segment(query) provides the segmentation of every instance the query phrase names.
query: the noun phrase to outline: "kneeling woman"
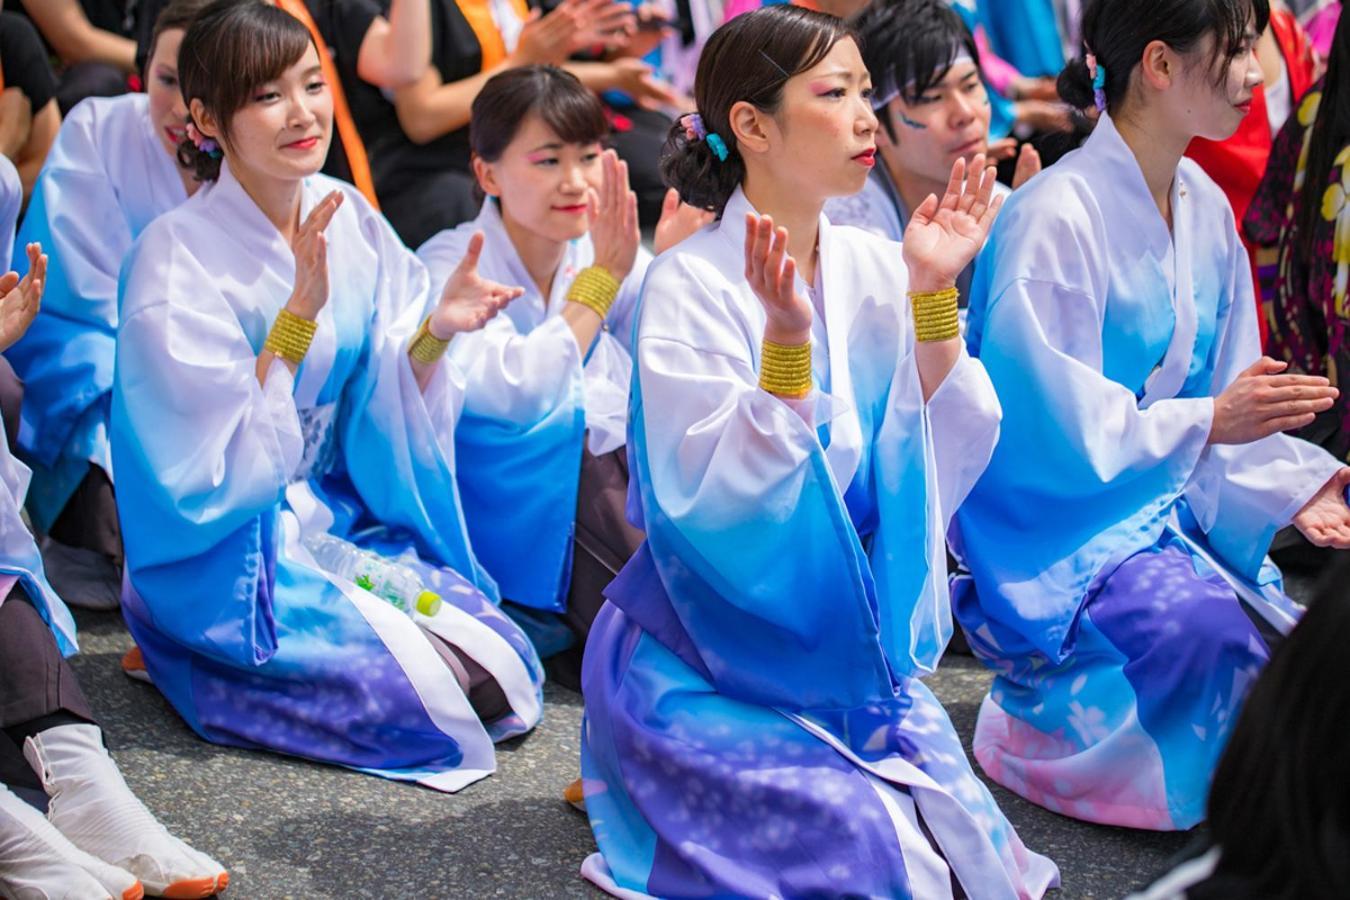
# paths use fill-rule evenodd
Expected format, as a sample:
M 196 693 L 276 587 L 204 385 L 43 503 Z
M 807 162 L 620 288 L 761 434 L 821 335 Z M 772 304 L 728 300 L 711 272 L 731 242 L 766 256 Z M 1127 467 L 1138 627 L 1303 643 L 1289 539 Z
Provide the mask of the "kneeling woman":
M 635 196 L 629 191 L 625 165 L 600 145 L 610 128 L 602 104 L 574 76 L 556 67 L 532 66 L 509 70 L 490 79 L 475 100 L 470 127 L 475 173 L 486 199 L 476 220 L 433 236 L 418 252 L 435 282 L 453 272 L 476 232 L 487 236 L 478 267 L 484 276 L 525 287 L 525 294 L 478 333 L 455 341 L 449 356 L 466 373 L 464 412 L 455 434 L 459 481 L 469 533 L 481 562 L 514 607 L 560 615 L 569 628 L 558 628 L 555 616 L 520 612 L 542 656 L 582 643 L 603 599 L 603 589 L 641 543 L 642 535 L 623 516 L 628 473 L 624 451 L 631 363 L 631 312 L 650 256 L 640 248 Z
M 1162 830 L 1191 828 L 1203 818 L 1209 780 L 1248 688 L 1268 657 L 1265 634 L 1290 628 L 1298 614 L 1265 556 L 1274 532 L 1291 522 L 1315 543 L 1350 547 L 1350 511 L 1343 496 L 1350 470 L 1311 444 L 1282 435 L 1330 407 L 1336 392 L 1324 378 L 1283 373 L 1284 364 L 1260 357 L 1250 267 L 1225 195 L 1183 152 L 1195 137 L 1222 141 L 1240 125 L 1262 73 L 1251 49 L 1264 26 L 1265 0 L 1097 0 L 1086 7 L 1082 37 L 1096 55 L 1071 64 L 1059 81 L 1066 98 L 1103 111 L 1088 142 L 1014 195 L 999 219 L 977 271 L 967 336 L 1004 401 L 1004 433 L 988 469 L 957 516 L 973 579 L 957 580 L 957 612 L 975 650 L 999 674 L 980 712 L 973 750 L 988 775 L 1015 792 L 1056 812 L 1096 822 Z
M 986 375 L 959 342 L 955 280 L 981 245 L 998 206 L 981 156 L 969 181 L 958 161 L 942 202 L 931 196 L 913 212 L 903 247 L 858 230 L 832 227 L 820 213 L 827 199 L 858 191 L 874 161 L 876 127 L 867 75 L 852 35 L 837 18 L 779 5 L 741 15 L 712 35 L 696 73 L 699 117 L 686 117 L 667 149 L 666 174 L 688 202 L 720 213 L 720 224 L 697 234 L 652 263 L 638 313 L 632 459 L 648 541 L 611 586 L 587 647 L 582 754 L 587 808 L 600 850 L 582 871 L 615 894 L 797 896 L 849 894 L 896 897 L 1038 897 L 1058 879 L 1053 863 L 1027 850 L 972 771 L 944 709 L 918 678 L 935 667 L 950 634 L 943 539 L 946 523 L 987 461 L 998 433 L 999 407 Z
M 353 188 L 320 175 L 331 134 L 332 103 L 309 32 L 286 12 L 261 4 L 223 2 L 204 10 L 183 39 L 179 69 L 196 145 L 187 150 L 210 185 L 145 230 L 124 269 L 112 414 L 112 450 L 126 550 L 125 614 L 153 681 L 197 732 L 215 742 L 274 750 L 454 790 L 494 770 L 493 741 L 530 729 L 540 716 L 540 667 L 527 639 L 494 605 L 495 587 L 472 556 L 458 504 L 452 440 L 464 382 L 456 367 L 439 356 L 455 333 L 477 329 L 518 292 L 481 279 L 475 271 L 478 239 L 442 289 Z M 398 560 L 419 584 L 445 600 L 440 612 L 414 620 L 352 581 L 323 571 L 307 548 L 326 531 Z

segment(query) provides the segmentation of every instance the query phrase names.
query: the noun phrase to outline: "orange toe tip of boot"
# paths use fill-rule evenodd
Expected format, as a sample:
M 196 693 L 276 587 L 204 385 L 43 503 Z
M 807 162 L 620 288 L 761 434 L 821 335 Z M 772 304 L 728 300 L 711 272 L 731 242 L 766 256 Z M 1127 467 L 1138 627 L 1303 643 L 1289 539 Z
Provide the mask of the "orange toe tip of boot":
M 571 784 L 567 786 L 563 793 L 563 800 L 574 808 L 582 812 L 586 812 L 584 788 L 582 779 L 578 779 Z
M 144 887 L 142 883 L 138 881 L 133 885 L 123 891 L 122 900 L 141 900 L 144 896 Z
M 229 884 L 229 875 L 227 872 L 223 872 L 217 877 L 216 886 L 216 893 L 223 893 L 227 888 Z
M 161 895 L 170 900 L 200 900 L 211 896 L 217 892 L 218 876 L 208 876 L 200 878 L 180 880 L 169 885 Z

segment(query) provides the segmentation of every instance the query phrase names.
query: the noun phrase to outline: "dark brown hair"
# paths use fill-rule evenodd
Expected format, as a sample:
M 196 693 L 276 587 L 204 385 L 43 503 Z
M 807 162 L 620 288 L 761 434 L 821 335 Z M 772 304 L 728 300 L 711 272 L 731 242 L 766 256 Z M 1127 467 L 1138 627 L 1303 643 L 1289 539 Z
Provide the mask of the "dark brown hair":
M 171 0 L 156 17 L 153 28 L 143 50 L 142 70 L 146 69 L 153 57 L 160 37 L 164 32 L 177 29 L 186 31 L 201 11 L 213 2 L 213 0 Z
M 564 143 L 584 145 L 599 142 L 609 135 L 610 127 L 603 106 L 595 95 L 570 73 L 552 66 L 530 65 L 510 69 L 494 76 L 485 83 L 472 104 L 469 132 L 470 145 L 474 154 L 487 162 L 495 162 L 500 158 L 528 116 L 535 113 Z
M 1211 65 L 1232 60 L 1240 52 L 1246 38 L 1249 21 L 1254 18 L 1258 35 L 1265 29 L 1269 16 L 1269 0 L 1089 0 L 1083 14 L 1081 29 L 1083 43 L 1106 70 L 1105 96 L 1108 110 L 1115 113 L 1126 94 L 1135 69 L 1140 63 L 1145 48 L 1155 40 L 1161 41 L 1179 53 L 1188 54 L 1206 35 L 1214 34 L 1215 43 Z M 1064 100 L 1078 109 L 1086 109 L 1094 105 L 1093 79 L 1083 58 L 1069 61 L 1058 79 L 1058 91 Z M 1222 73 L 1217 77 L 1220 84 L 1224 77 Z
M 736 103 L 745 101 L 770 114 L 777 112 L 787 80 L 819 64 L 842 38 L 857 38 L 851 28 L 836 17 L 794 6 L 776 5 L 742 14 L 719 27 L 709 39 L 699 60 L 694 89 L 697 108 L 707 131 L 719 135 L 729 151 L 726 160 L 719 160 L 706 140 L 689 140 L 682 124 L 677 121 L 670 131 L 662 154 L 661 169 L 665 182 L 676 189 L 685 203 L 720 215 L 729 198 L 745 177 L 745 167 L 730 128 L 730 111 Z
M 258 86 L 277 78 L 298 61 L 313 44 L 307 28 L 287 12 L 257 0 L 217 0 L 199 13 L 188 29 L 180 48 L 178 71 L 183 98 L 190 110 L 192 99 L 200 100 L 215 120 L 220 130 L 219 143 L 228 146 L 232 117 L 249 102 Z M 187 139 L 178 147 L 179 162 L 193 170 L 198 180 L 214 180 L 219 176 L 220 160 L 201 151 Z

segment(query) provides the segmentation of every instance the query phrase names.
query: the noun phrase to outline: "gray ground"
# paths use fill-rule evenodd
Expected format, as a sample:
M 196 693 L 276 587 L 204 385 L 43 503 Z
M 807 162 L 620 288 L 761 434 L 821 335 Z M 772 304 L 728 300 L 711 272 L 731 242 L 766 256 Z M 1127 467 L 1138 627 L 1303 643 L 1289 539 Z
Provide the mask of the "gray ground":
M 578 695 L 550 686 L 546 691 L 546 719 L 534 733 L 499 748 L 499 772 L 454 796 L 270 754 L 223 749 L 198 740 L 152 687 L 124 678 L 117 664 L 131 642 L 117 614 L 78 614 L 83 652 L 73 662 L 129 783 L 175 832 L 225 863 L 232 874 L 229 898 L 410 897 L 598 897 L 577 875 L 580 861 L 595 848 L 584 818 L 560 802 L 561 789 L 576 776 L 581 705 Z M 1055 859 L 1062 870 L 1065 898 L 1120 898 L 1158 874 L 1192 836 L 1095 827 L 1057 816 L 994 787 L 998 799 L 1028 846 Z M 930 682 L 968 744 L 989 676 L 970 658 L 950 657 Z

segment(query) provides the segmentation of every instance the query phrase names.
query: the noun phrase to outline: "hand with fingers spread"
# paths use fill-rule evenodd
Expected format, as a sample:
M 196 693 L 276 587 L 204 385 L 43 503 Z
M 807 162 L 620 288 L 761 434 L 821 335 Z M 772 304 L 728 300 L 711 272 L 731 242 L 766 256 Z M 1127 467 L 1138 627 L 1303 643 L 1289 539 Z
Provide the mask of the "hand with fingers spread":
M 1327 379 L 1319 376 L 1284 374 L 1289 364 L 1264 357 L 1241 373 L 1214 401 L 1214 413 L 1209 440 L 1209 444 L 1240 444 L 1249 443 L 1280 432 L 1303 427 L 1312 423 L 1317 414 L 1331 408 L 1339 392 Z
M 1293 524 L 1315 546 L 1333 548 L 1343 550 L 1350 549 L 1350 508 L 1347 504 L 1346 490 L 1350 485 L 1350 468 L 1341 468 L 1294 517 Z
M 344 195 L 336 189 L 317 204 L 297 230 L 290 244 L 295 260 L 295 286 L 285 307 L 289 312 L 303 319 L 314 320 L 328 301 L 329 293 L 327 242 L 324 232 L 343 201 Z
M 666 192 L 663 202 L 661 215 L 655 230 L 654 239 L 654 251 L 659 254 L 679 243 L 714 220 L 714 214 L 682 202 L 677 191 L 673 187 Z
M 636 194 L 630 189 L 627 164 L 621 160 L 613 150 L 605 150 L 601 157 L 602 181 L 599 189 L 592 188 L 589 195 L 589 232 L 594 248 L 594 264 L 604 268 L 618 282 L 622 282 L 632 270 L 641 240 Z
M 510 302 L 523 294 L 523 288 L 502 285 L 482 277 L 478 272 L 477 266 L 484 244 L 484 234 L 480 230 L 471 237 L 464 257 L 447 280 L 438 305 L 428 318 L 427 327 L 432 336 L 441 341 L 447 341 L 458 333 L 480 330 Z
M 766 316 L 764 339 L 778 344 L 799 345 L 809 341 L 814 309 L 809 300 L 798 293 L 795 287 L 797 264 L 787 251 L 788 229 L 775 227 L 771 217 L 746 214 L 745 261 L 745 277 L 765 310 Z
M 941 200 L 930 194 L 913 213 L 903 236 L 903 256 L 909 270 L 911 290 L 921 292 L 936 291 L 950 287 L 983 247 L 1003 199 L 992 197 L 997 171 L 985 165 L 985 155 L 979 154 L 972 161 L 968 178 L 965 161 L 959 158 L 954 165 L 944 196 Z
M 46 281 L 47 259 L 39 243 L 29 243 L 25 249 L 28 259 L 28 273 L 21 279 L 16 272 L 9 272 L 0 278 L 0 352 L 8 349 L 22 337 L 38 313 Z

